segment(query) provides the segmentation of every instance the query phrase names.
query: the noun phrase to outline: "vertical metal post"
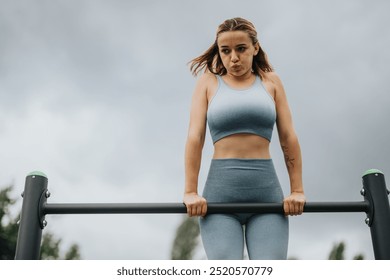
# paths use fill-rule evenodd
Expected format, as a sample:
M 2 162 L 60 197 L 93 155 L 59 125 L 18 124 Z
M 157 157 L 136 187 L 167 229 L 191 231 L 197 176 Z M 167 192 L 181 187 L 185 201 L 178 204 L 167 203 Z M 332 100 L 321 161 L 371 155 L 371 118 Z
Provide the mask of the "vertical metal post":
M 375 259 L 382 260 L 390 260 L 390 208 L 388 196 L 388 191 L 386 187 L 384 176 L 382 172 L 376 169 L 372 169 L 365 172 L 363 176 L 363 188 L 362 193 L 364 196 L 365 200 L 369 202 L 370 206 L 366 222 L 370 228 L 374 252 Z
M 46 202 L 47 195 L 46 195 L 48 179 L 47 179 L 46 175 L 41 172 L 32 172 L 26 176 L 25 188 L 23 195 L 23 202 L 18 234 L 15 258 L 17 260 L 33 260 L 39 259 L 42 234 L 42 230 L 44 227 L 44 222 L 41 209 L 43 204 Z

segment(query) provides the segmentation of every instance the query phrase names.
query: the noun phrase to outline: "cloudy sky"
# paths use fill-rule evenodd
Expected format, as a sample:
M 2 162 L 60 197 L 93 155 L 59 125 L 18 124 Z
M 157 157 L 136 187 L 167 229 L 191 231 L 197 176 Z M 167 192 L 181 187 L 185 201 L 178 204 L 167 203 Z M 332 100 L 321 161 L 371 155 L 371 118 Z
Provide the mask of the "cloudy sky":
M 256 25 L 261 43 L 285 86 L 302 150 L 304 170 L 304 184 L 308 201 L 360 201 L 361 177 L 366 169 L 377 168 L 390 175 L 390 154 L 388 125 L 390 100 L 389 71 L 390 62 L 389 3 L 385 1 L 333 1 L 287 0 L 268 1 L 250 0 L 244 1 L 214 0 L 127 1 L 123 0 L 103 1 L 70 0 L 52 1 L 0 1 L 0 186 L 15 184 L 15 197 L 22 191 L 26 175 L 33 170 L 43 171 L 49 178 L 50 202 L 181 202 L 184 182 L 184 148 L 188 126 L 190 101 L 196 79 L 190 74 L 187 62 L 204 51 L 214 41 L 216 28 L 224 19 L 239 16 L 249 19 Z M 83 259 L 169 259 L 175 230 L 185 216 L 177 214 L 163 215 L 87 215 L 49 216 L 47 229 L 62 238 L 64 249 L 72 243 L 79 243 Z M 346 241 L 346 259 L 362 252 L 367 259 L 373 259 L 370 231 L 364 222 L 365 213 L 339 214 L 308 214 L 291 218 L 289 256 L 304 259 L 326 259 L 333 243 Z M 289 191 L 288 177 L 275 130 L 271 151 L 285 194 Z M 202 191 L 213 148 L 208 134 L 204 151 L 199 190 Z M 197 255 L 201 259 L 205 255 L 200 248 Z

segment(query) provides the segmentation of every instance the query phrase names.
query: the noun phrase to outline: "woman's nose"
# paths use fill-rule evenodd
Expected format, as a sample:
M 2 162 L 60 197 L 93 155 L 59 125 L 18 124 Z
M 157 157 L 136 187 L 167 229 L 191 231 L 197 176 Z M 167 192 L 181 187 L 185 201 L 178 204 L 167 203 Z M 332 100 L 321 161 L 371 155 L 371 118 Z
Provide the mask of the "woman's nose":
M 235 54 L 237 53 L 233 51 L 231 54 L 231 61 L 234 63 L 240 60 L 239 59 L 239 58 L 237 54 Z

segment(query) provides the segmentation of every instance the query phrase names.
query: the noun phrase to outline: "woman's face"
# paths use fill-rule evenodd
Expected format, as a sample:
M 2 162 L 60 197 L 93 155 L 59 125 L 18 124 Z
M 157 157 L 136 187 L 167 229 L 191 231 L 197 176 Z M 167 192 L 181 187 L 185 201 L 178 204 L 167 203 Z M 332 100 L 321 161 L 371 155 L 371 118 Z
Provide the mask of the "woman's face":
M 247 33 L 243 31 L 229 31 L 219 34 L 217 41 L 219 53 L 223 64 L 226 69 L 228 74 L 237 77 L 243 76 L 252 72 L 252 67 L 253 57 L 259 52 L 258 44 L 254 45 L 251 39 Z

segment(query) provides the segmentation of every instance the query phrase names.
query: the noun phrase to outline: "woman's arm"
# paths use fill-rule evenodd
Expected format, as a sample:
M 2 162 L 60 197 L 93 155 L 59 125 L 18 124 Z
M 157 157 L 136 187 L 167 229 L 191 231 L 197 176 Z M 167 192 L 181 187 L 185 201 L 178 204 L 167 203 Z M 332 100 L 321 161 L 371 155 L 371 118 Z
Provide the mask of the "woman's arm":
M 207 97 L 207 83 L 210 78 L 210 74 L 204 74 L 199 79 L 195 88 L 192 99 L 191 107 L 189 128 L 185 151 L 185 188 L 183 201 L 187 207 L 187 212 L 189 216 L 204 216 L 207 211 L 207 203 L 205 199 L 198 195 L 198 177 L 201 164 L 202 151 L 204 145 L 206 130 L 206 119 L 208 102 Z
M 298 215 L 302 214 L 304 205 L 306 199 L 304 193 L 302 177 L 302 160 L 299 142 L 293 126 L 292 118 L 287 99 L 281 80 L 275 73 L 271 73 L 271 78 L 273 82 L 275 90 L 275 97 L 277 116 L 277 120 L 276 120 L 280 143 L 284 157 L 290 180 L 290 184 L 291 194 L 284 199 L 284 210 L 286 215 Z

